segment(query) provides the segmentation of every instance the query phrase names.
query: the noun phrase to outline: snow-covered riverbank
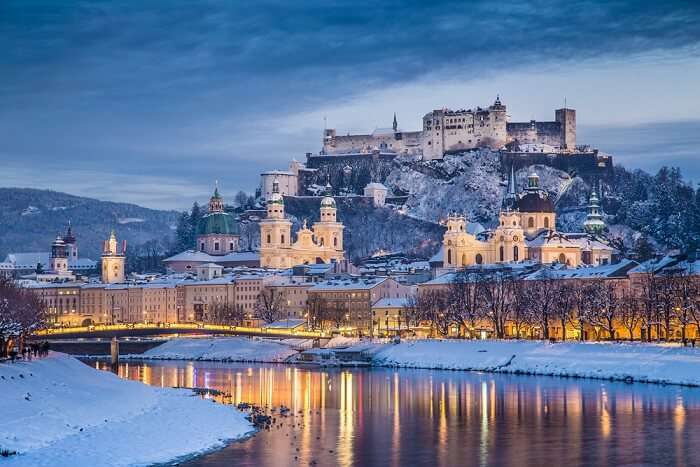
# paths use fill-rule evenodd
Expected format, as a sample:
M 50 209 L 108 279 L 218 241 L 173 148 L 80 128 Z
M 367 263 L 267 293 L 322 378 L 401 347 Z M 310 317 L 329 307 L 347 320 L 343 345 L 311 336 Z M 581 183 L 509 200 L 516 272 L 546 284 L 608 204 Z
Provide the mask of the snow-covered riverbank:
M 245 436 L 252 431 L 251 424 L 244 419 L 244 414 L 231 407 L 203 400 L 188 390 L 160 389 L 121 379 L 113 374 L 92 369 L 72 357 L 52 352 L 48 358 L 12 364 L 0 364 L 0 449 L 15 450 L 18 454 L 0 461 L 5 466 L 119 466 L 161 463 L 222 447 L 227 441 Z
M 184 338 L 173 339 L 163 344 L 138 355 L 130 355 L 129 358 L 140 359 L 185 360 L 224 361 L 271 363 L 283 362 L 289 357 L 297 353 L 291 346 L 281 342 L 242 337 Z
M 416 340 L 393 344 L 373 344 L 359 343 L 354 347 L 359 349 L 364 346 L 366 353 L 371 355 L 373 365 L 418 368 L 465 370 L 611 379 L 619 380 L 700 386 L 700 349 L 648 344 L 586 343 L 549 343 L 529 341 L 490 341 Z

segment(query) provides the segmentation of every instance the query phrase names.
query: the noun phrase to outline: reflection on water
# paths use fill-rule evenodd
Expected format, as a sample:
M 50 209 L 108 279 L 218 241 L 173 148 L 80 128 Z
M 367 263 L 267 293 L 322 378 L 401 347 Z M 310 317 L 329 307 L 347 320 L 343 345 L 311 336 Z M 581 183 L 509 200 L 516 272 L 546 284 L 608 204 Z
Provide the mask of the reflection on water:
M 228 403 L 248 402 L 271 407 L 287 405 L 294 415 L 285 420 L 282 426 L 188 463 L 203 466 L 245 465 L 254 466 L 307 465 L 314 460 L 319 465 L 363 466 L 454 465 L 507 465 L 511 466 L 578 465 L 700 465 L 700 389 L 568 379 L 420 370 L 368 369 L 312 369 L 278 365 L 222 364 L 202 362 L 124 362 L 118 368 L 119 376 L 158 386 L 213 388 L 230 395 L 218 400 Z M 107 368 L 104 363 L 92 363 L 98 367 Z

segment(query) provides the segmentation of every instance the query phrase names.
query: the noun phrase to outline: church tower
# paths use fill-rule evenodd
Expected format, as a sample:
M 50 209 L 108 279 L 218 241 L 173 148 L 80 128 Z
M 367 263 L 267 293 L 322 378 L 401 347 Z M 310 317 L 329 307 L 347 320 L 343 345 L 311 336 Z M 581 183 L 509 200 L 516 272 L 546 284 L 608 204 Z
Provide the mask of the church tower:
M 343 224 L 337 221 L 337 210 L 336 203 L 332 195 L 332 188 L 330 184 L 326 184 L 326 194 L 322 199 L 320 205 L 320 221 L 313 224 L 313 229 L 314 235 L 318 246 L 341 253 L 342 260 L 343 242 Z M 333 259 L 338 259 L 336 256 L 329 258 L 322 258 L 326 261 Z
M 595 188 L 592 191 L 589 201 L 588 209 L 588 213 L 583 225 L 585 231 L 590 234 L 595 235 L 602 234 L 606 227 L 601 210 L 598 197 Z
M 279 183 L 276 178 L 273 182 L 272 194 L 267 202 L 267 214 L 266 218 L 260 221 L 260 262 L 262 267 L 271 267 L 278 268 L 289 267 L 288 255 L 284 254 L 284 250 L 291 248 L 291 221 L 285 218 L 284 199 L 279 190 Z
M 68 273 L 68 261 L 65 242 L 59 234 L 52 244 L 52 246 L 49 266 L 52 272 L 56 274 L 64 274 Z
M 68 259 L 69 263 L 73 263 L 77 262 L 78 258 L 78 251 L 77 240 L 72 231 L 72 226 L 70 220 L 67 227 L 66 234 L 62 237 L 66 247 L 66 252 Z
M 126 241 L 123 241 L 120 250 L 117 240 L 115 232 L 112 230 L 110 237 L 103 245 L 103 251 L 101 259 L 102 263 L 102 283 L 117 283 L 124 282 L 125 278 L 125 261 Z

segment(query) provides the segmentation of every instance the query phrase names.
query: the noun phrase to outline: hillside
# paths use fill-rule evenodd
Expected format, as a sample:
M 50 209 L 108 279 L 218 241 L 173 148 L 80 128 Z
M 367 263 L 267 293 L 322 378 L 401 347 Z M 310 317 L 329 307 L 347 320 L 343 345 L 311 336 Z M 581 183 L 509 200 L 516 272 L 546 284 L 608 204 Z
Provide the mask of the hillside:
M 131 246 L 139 245 L 153 239 L 166 240 L 170 238 L 177 221 L 177 212 L 148 209 L 133 204 L 109 202 L 52 191 L 22 188 L 0 188 L 0 261 L 9 252 L 48 251 L 51 243 L 59 232 L 63 232 L 70 220 L 78 240 L 80 255 L 97 259 L 103 242 L 113 228 L 120 239 L 126 239 Z

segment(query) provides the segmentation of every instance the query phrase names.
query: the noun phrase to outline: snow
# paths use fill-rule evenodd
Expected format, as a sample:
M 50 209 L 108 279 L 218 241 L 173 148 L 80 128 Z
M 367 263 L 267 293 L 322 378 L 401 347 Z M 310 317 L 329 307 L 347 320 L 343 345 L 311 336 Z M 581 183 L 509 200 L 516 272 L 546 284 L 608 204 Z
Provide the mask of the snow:
M 374 365 L 419 368 L 467 370 L 594 378 L 700 386 L 700 349 L 676 346 L 633 343 L 547 343 L 539 341 L 500 341 L 412 340 L 397 344 L 371 345 L 372 359 Z M 350 348 L 360 347 L 361 343 Z M 366 346 L 360 350 L 368 350 Z
M 3 415 L 0 427 L 0 448 L 15 451 L 19 454 L 2 460 L 3 466 L 45 466 L 144 465 L 167 462 L 224 446 L 227 441 L 245 436 L 253 430 L 242 414 L 227 406 L 200 399 L 189 390 L 154 388 L 138 382 L 123 380 L 111 373 L 93 369 L 73 358 L 63 354 L 51 353 L 46 359 L 10 364 L 0 364 L 0 411 Z
M 277 341 L 239 337 L 226 338 L 180 338 L 171 340 L 142 354 L 129 356 L 133 358 L 148 359 L 181 360 L 230 361 L 253 362 L 269 362 L 274 363 L 283 362 L 289 357 L 298 353 L 289 346 Z
M 141 223 L 145 222 L 145 219 L 141 218 L 132 217 L 128 217 L 126 218 L 118 218 L 117 221 L 120 224 Z

